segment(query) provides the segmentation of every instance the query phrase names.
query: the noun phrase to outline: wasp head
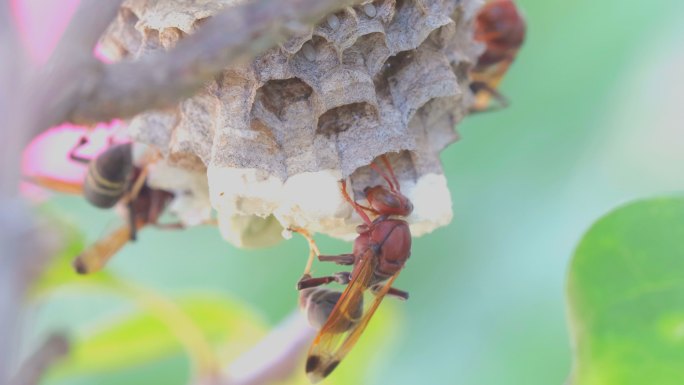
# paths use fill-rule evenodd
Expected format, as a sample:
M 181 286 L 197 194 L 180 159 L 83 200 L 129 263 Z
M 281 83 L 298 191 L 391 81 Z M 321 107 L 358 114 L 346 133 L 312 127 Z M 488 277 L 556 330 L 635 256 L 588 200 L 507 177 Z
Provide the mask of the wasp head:
M 389 189 L 383 186 L 377 185 L 379 186 L 367 187 L 364 192 L 371 207 L 381 215 L 393 215 L 406 216 L 410 215 L 413 209 L 413 206 L 409 199 L 398 191 Z

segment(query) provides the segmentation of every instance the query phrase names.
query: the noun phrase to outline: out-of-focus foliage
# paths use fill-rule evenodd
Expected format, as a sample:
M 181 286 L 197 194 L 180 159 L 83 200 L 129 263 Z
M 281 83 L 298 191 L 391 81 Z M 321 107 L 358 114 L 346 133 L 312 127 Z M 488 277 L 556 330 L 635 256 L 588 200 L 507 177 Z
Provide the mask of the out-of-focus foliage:
M 71 264 L 72 259 L 84 249 L 84 241 L 75 224 L 66 223 L 62 220 L 58 219 L 58 211 L 52 210 L 48 207 L 44 208 L 42 213 L 44 217 L 52 219 L 55 224 L 53 227 L 60 230 L 64 246 L 60 253 L 51 260 L 39 279 L 36 281 L 31 289 L 31 295 L 37 298 L 41 298 L 48 295 L 57 290 L 65 289 L 67 284 L 73 284 L 80 283 L 86 285 L 91 285 L 95 288 L 114 288 L 116 279 L 106 271 L 101 272 L 87 277 L 76 275 Z
M 53 219 L 63 235 L 65 247 L 53 260 L 33 287 L 31 298 L 39 303 L 66 297 L 80 298 L 107 294 L 121 297 L 133 305 L 116 314 L 84 327 L 70 330 L 72 347 L 70 355 L 52 370 L 45 384 L 146 384 L 150 381 L 156 383 L 184 385 L 197 378 L 224 370 L 231 362 L 258 343 L 268 332 L 269 328 L 263 317 L 246 303 L 212 291 L 194 291 L 180 295 L 165 295 L 145 286 L 121 278 L 106 270 L 87 276 L 77 276 L 71 265 L 72 258 L 83 249 L 84 243 L 76 228 L 56 218 L 52 210 L 46 209 L 44 215 Z M 339 374 L 329 384 L 360 383 L 368 367 L 377 360 L 374 356 L 387 344 L 388 337 L 396 331 L 398 317 L 395 307 L 390 304 L 379 311 L 367 330 L 354 355 L 338 370 Z M 302 367 L 281 385 L 307 383 L 303 368 L 304 354 L 299 359 Z M 158 370 L 168 366 L 168 370 Z
M 138 310 L 96 326 L 95 330 L 77 334 L 74 351 L 67 361 L 55 369 L 55 378 L 105 373 L 153 363 L 183 353 L 184 347 L 192 356 L 196 365 L 202 365 L 204 370 L 215 368 L 218 362 L 214 349 L 220 350 L 224 359 L 234 358 L 236 354 L 249 348 L 265 334 L 266 326 L 252 311 L 229 299 L 215 296 L 210 293 L 197 293 L 183 298 L 154 299 L 156 303 L 148 305 L 144 310 Z
M 575 363 L 571 385 L 641 385 L 645 384 L 680 385 L 684 377 L 684 261 L 684 197 L 647 200 L 634 203 L 616 210 L 599 220 L 583 238 L 572 261 L 568 285 L 571 328 L 575 344 Z

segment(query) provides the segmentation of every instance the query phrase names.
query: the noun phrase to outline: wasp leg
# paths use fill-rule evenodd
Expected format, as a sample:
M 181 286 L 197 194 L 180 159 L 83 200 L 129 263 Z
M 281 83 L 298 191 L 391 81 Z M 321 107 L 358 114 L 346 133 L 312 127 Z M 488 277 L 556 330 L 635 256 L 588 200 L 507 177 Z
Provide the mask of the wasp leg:
M 134 233 L 135 234 L 144 226 L 151 226 L 163 230 L 182 230 L 187 227 L 181 222 L 167 223 L 145 223 L 138 220 L 136 230 Z M 137 239 L 133 237 L 129 240 L 134 241 Z M 131 228 L 135 228 L 132 226 L 131 224 Z M 135 222 L 130 222 L 133 223 Z
M 126 205 L 129 212 L 129 224 L 131 231 L 131 241 L 135 241 L 137 237 L 137 230 L 138 226 L 136 226 L 137 218 L 137 213 L 135 207 L 136 200 L 145 184 L 148 172 L 148 167 L 143 167 L 139 174 L 133 181 L 128 183 L 128 191 L 120 201 Z M 143 222 L 147 222 L 147 219 L 143 219 Z
M 145 184 L 149 170 L 147 165 L 143 167 L 138 175 L 131 184 L 129 188 L 129 192 L 122 198 L 128 201 L 133 201 L 137 198 Z
M 351 274 L 348 272 L 340 272 L 334 274 L 330 276 L 319 277 L 313 278 L 311 276 L 307 275 L 302 276 L 302 277 L 297 284 L 297 289 L 300 290 L 308 288 L 315 287 L 334 282 L 344 285 L 349 284 Z
M 82 136 L 79 141 L 69 152 L 69 158 L 73 161 L 80 163 L 83 163 L 88 164 L 91 160 L 91 159 L 80 156 L 76 154 L 76 151 L 88 142 L 88 138 L 86 136 Z
M 134 204 L 133 200 L 131 200 L 127 203 L 128 217 L 129 221 L 130 235 L 129 237 L 131 241 L 136 241 L 137 239 L 137 232 L 136 213 L 134 209 Z
M 404 301 L 408 299 L 409 297 L 409 293 L 405 291 L 391 287 L 387 293 L 387 295 L 397 298 Z M 373 293 L 373 294 L 377 294 L 382 288 L 383 284 L 375 284 L 377 285 L 373 285 L 370 289 Z
M 333 262 L 339 265 L 353 265 L 355 261 L 356 257 L 352 254 L 343 254 L 339 255 L 331 256 L 319 255 L 318 257 L 319 261 L 324 262 Z
M 320 255 L 320 252 L 313 238 L 310 233 L 306 230 L 302 228 L 296 227 L 290 227 L 288 230 L 296 232 L 303 236 L 307 241 L 309 245 L 309 255 L 304 271 L 303 276 L 309 276 L 312 265 L 315 257 Z
M 356 203 L 356 205 L 364 210 L 368 211 L 376 215 L 379 215 L 379 212 L 376 210 L 370 207 Z
M 350 197 L 346 190 L 346 180 L 339 181 L 341 194 L 346 201 L 351 204 L 354 209 L 359 215 L 367 226 L 371 226 L 372 222 L 361 206 L 355 201 Z
M 154 223 L 153 226 L 160 229 L 167 230 L 180 230 L 185 229 L 185 225 L 181 222 L 176 222 L 174 223 Z

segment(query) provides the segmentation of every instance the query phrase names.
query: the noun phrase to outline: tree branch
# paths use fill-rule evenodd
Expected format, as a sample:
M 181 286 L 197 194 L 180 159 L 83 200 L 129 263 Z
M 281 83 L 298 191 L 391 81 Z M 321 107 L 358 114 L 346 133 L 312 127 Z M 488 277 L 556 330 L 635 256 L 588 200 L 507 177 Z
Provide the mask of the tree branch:
M 33 134 L 37 134 L 49 127 L 63 122 L 69 114 L 73 104 L 88 93 L 88 87 L 101 75 L 102 65 L 93 55 L 94 47 L 115 17 L 123 0 L 82 0 L 77 10 L 46 65 L 45 70 L 37 80 L 28 87 L 30 94 L 28 99 L 43 112 L 30 124 Z
M 5 167 L 0 170 L 0 384 L 9 384 L 10 366 L 16 363 L 19 340 L 20 323 L 26 291 L 56 249 L 55 234 L 44 224 L 37 223 L 28 208 L 18 195 L 22 151 L 34 132 L 33 128 L 41 121 L 39 116 L 49 112 L 43 108 L 45 100 L 52 96 L 47 85 L 38 82 L 28 85 L 27 59 L 19 42 L 9 2 L 0 2 L 0 58 L 0 85 L 0 159 Z M 70 27 L 69 37 L 74 42 L 63 40 L 60 51 L 66 65 L 75 61 L 80 50 L 90 53 L 94 44 L 107 26 L 101 18 L 94 15 L 108 7 L 95 0 L 88 0 L 83 3 L 83 7 L 91 17 L 78 28 Z M 32 97 L 37 95 L 41 96 L 37 103 Z M 34 373 L 41 374 L 35 370 L 41 368 L 30 368 Z M 82 36 L 93 33 L 96 37 Z M 94 28 L 98 23 L 102 29 Z
M 37 350 L 22 363 L 21 367 L 13 379 L 12 385 L 38 385 L 41 378 L 52 365 L 58 360 L 64 356 L 69 352 L 69 342 L 63 334 L 57 333 L 53 333 L 39 346 Z
M 316 332 L 308 323 L 301 311 L 296 310 L 261 341 L 250 350 L 233 362 L 228 369 L 230 377 L 229 385 L 258 385 L 285 380 L 291 376 L 296 369 L 304 370 L 298 366 L 301 358 L 301 354 L 311 342 Z
M 0 199 L 0 384 L 5 384 L 9 376 L 10 365 L 16 361 L 16 353 L 19 342 L 18 338 L 23 305 L 27 289 L 35 280 L 57 248 L 58 242 L 54 234 L 46 225 L 36 224 L 30 215 L 27 207 L 20 200 Z
M 93 50 L 103 34 L 116 16 L 123 0 L 110 0 L 106 1 L 96 0 L 81 0 L 80 4 L 63 34 L 51 58 L 53 60 L 59 60 L 63 61 L 68 60 L 72 62 L 86 59 L 91 60 Z
M 10 367 L 15 356 L 21 304 L 25 287 L 23 280 L 27 269 L 31 262 L 30 242 L 27 236 L 33 235 L 33 229 L 25 208 L 15 198 L 19 177 L 19 161 L 23 142 L 30 134 L 26 132 L 14 132 L 15 125 L 22 111 L 17 109 L 18 104 L 16 94 L 20 88 L 24 56 L 20 48 L 9 2 L 0 2 L 0 58 L 14 58 L 14 60 L 0 60 L 0 136 L 0 159 L 5 166 L 0 171 L 0 384 L 8 383 Z
M 19 173 L 18 167 L 9 167 L 17 164 L 16 154 L 21 154 L 22 135 L 28 137 L 31 133 L 14 133 L 13 130 L 19 114 L 17 96 L 23 77 L 22 70 L 25 66 L 25 56 L 19 45 L 16 29 L 9 4 L 8 1 L 0 2 L 0 59 L 0 95 L 0 164 L 7 166 L 0 170 L 0 200 L 4 197 L 14 196 L 16 189 Z
M 299 365 L 302 354 L 317 332 L 308 323 L 305 316 L 299 310 L 295 310 L 270 332 L 257 344 L 248 351 L 244 353 L 226 368 L 225 373 L 219 378 L 201 378 L 194 382 L 193 385 L 260 385 L 284 381 L 291 377 L 296 369 L 302 369 Z
M 135 61 L 126 60 L 110 65 L 105 65 L 94 60 L 73 73 L 79 75 L 68 80 L 76 84 L 57 101 L 50 119 L 42 124 L 39 130 L 66 121 L 82 124 L 87 124 L 119 118 L 128 118 L 146 110 L 171 106 L 179 101 L 192 95 L 206 83 L 230 65 L 240 60 L 247 60 L 286 40 L 298 28 L 305 24 L 311 24 L 328 14 L 347 5 L 360 2 L 360 0 L 260 0 L 231 7 L 210 19 L 194 34 L 181 41 L 170 52 L 159 52 Z

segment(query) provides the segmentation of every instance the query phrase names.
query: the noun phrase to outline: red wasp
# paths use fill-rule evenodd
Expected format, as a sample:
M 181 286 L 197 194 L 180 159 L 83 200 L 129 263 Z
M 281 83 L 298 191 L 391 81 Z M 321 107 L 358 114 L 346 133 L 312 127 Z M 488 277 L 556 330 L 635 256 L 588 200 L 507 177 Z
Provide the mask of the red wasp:
M 349 202 L 365 223 L 357 227 L 358 236 L 355 241 L 352 253 L 333 256 L 319 255 L 319 260 L 334 262 L 341 265 L 353 265 L 351 272 L 342 272 L 329 276 L 312 278 L 309 274 L 311 256 L 303 277 L 298 283 L 298 290 L 308 290 L 299 298 L 319 306 L 312 308 L 318 312 L 308 315 L 317 319 L 328 316 L 309 350 L 306 365 L 306 371 L 311 381 L 315 383 L 328 376 L 353 347 L 365 329 L 384 296 L 388 294 L 404 299 L 408 299 L 408 293 L 391 287 L 410 255 L 411 245 L 411 236 L 408 223 L 395 216 L 406 217 L 413 211 L 413 205 L 400 191 L 398 181 L 388 160 L 383 155 L 382 159 L 389 173 L 389 176 L 372 162 L 370 166 L 388 182 L 389 187 L 381 186 L 367 187 L 364 191 L 369 207 L 363 206 L 356 202 L 347 194 L 345 181 L 341 181 L 341 192 L 345 200 Z M 348 285 L 342 294 L 327 290 L 311 291 L 311 289 L 332 282 Z M 368 289 L 376 296 L 368 308 L 362 312 L 364 292 Z M 375 217 L 372 221 L 366 211 Z M 329 311 L 332 302 L 335 306 Z
M 491 0 L 485 4 L 476 16 L 474 39 L 485 44 L 485 50 L 470 73 L 471 81 L 470 87 L 475 96 L 475 102 L 472 108 L 473 111 L 483 111 L 490 108 L 490 101 L 493 97 L 503 108 L 508 105 L 507 99 L 496 90 L 498 86 L 517 54 L 524 41 L 526 29 L 526 23 L 513 0 Z

